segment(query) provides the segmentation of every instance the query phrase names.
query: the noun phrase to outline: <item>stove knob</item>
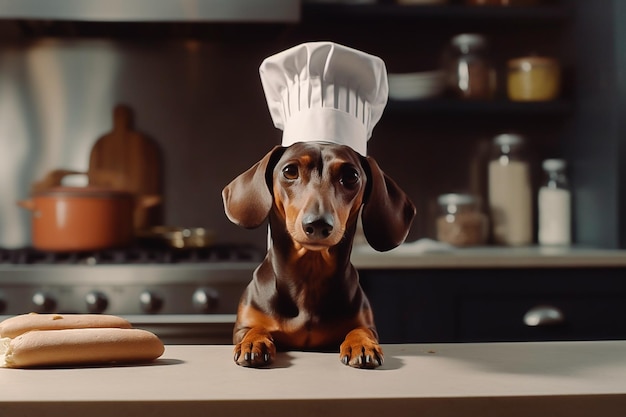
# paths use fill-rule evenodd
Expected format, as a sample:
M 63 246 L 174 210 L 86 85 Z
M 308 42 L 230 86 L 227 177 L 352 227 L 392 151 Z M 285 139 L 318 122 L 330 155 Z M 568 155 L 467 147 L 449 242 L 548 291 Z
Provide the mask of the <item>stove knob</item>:
M 202 287 L 204 288 L 199 288 L 193 293 L 192 298 L 192 302 L 195 310 L 202 313 L 207 313 L 216 307 L 219 296 L 218 292 L 212 288 L 206 287 Z
M 55 298 L 50 294 L 42 291 L 39 291 L 34 294 L 32 298 L 32 302 L 34 307 L 34 311 L 38 313 L 49 313 L 54 312 L 57 306 L 57 302 Z
M 162 297 L 158 295 L 153 292 L 145 290 L 139 295 L 139 300 L 141 308 L 145 313 L 156 313 L 163 307 L 164 301 Z
M 86 295 L 85 300 L 87 307 L 88 312 L 96 314 L 99 313 L 103 313 L 107 309 L 108 305 L 108 300 L 105 294 L 99 291 L 91 291 Z

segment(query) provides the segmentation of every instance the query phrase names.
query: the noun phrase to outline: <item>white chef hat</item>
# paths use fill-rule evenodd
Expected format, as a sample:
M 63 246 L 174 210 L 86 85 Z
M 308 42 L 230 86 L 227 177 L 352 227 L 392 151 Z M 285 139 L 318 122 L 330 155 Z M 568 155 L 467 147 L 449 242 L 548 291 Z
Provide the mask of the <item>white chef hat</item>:
M 349 146 L 362 155 L 367 155 L 367 141 L 371 136 L 373 128 L 380 119 L 388 99 L 388 85 L 386 67 L 382 59 L 345 46 L 330 42 L 311 42 L 296 46 L 265 59 L 260 66 L 260 75 L 268 106 L 275 126 L 283 131 L 282 146 L 288 146 L 297 142 L 322 141 L 338 143 Z

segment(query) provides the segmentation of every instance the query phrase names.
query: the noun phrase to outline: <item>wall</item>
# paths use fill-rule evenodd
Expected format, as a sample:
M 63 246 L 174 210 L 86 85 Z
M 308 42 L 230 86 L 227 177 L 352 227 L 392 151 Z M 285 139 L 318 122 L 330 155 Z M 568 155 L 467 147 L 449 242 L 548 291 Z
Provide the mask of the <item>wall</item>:
M 626 80 L 624 70 L 626 66 L 626 4 L 622 1 L 589 2 L 584 0 L 574 1 L 576 11 L 572 41 L 568 46 L 576 51 L 576 98 L 577 108 L 572 129 L 567 135 L 568 140 L 562 144 L 562 148 L 576 168 L 574 175 L 577 242 L 589 246 L 626 248 L 626 224 L 623 219 L 626 202 L 626 167 L 623 162 L 624 158 L 626 134 L 625 115 Z
M 0 246 L 17 247 L 29 244 L 29 213 L 15 205 L 14 201 L 27 198 L 30 185 L 51 170 L 61 168 L 83 171 L 87 169 L 90 149 L 96 140 L 111 129 L 112 108 L 119 103 L 128 104 L 134 111 L 134 128 L 156 142 L 162 151 L 164 175 L 164 222 L 171 225 L 202 226 L 215 230 L 220 241 L 264 244 L 265 232 L 243 230 L 231 224 L 223 213 L 221 190 L 230 180 L 253 164 L 280 141 L 281 132 L 273 127 L 258 76 L 258 67 L 263 58 L 283 48 L 267 41 L 239 43 L 176 40 L 172 41 L 142 41 L 87 39 L 42 39 L 31 42 L 13 43 L 0 49 L 0 77 L 3 92 L 0 96 L 0 165 L 4 171 L 0 181 L 2 204 L 0 208 Z M 375 130 L 371 151 L 399 182 L 410 190 L 420 166 L 412 145 L 399 139 L 392 122 Z M 412 196 L 419 202 L 419 193 Z
M 381 20 L 374 31 L 368 19 L 354 23 L 330 20 L 326 26 L 313 23 L 260 30 L 249 26 L 175 28 L 175 36 L 160 32 L 161 26 L 144 26 L 137 37 L 134 26 L 121 26 L 115 36 L 99 36 L 97 25 L 65 26 L 62 35 L 53 40 L 39 37 L 40 27 L 27 27 L 27 37 L 22 26 L 0 49 L 0 147 L 0 163 L 6 174 L 0 178 L 0 246 L 20 246 L 29 243 L 28 215 L 13 205 L 14 200 L 27 197 L 29 185 L 52 168 L 86 169 L 91 145 L 111 127 L 111 110 L 116 103 L 128 104 L 135 110 L 135 128 L 155 140 L 162 149 L 165 174 L 164 222 L 171 225 L 202 226 L 216 230 L 219 241 L 265 243 L 265 230 L 247 231 L 230 224 L 223 213 L 220 191 L 230 180 L 262 157 L 271 147 L 280 142 L 280 132 L 273 127 L 259 81 L 258 66 L 264 57 L 305 40 L 332 39 L 382 56 L 391 72 L 426 70 L 437 66 L 442 49 L 452 34 L 473 30 L 491 31 L 495 53 L 501 64 L 508 57 L 528 52 L 528 45 L 541 45 L 542 51 L 554 51 L 562 40 L 556 35 L 561 29 L 548 23 L 536 28 L 530 21 L 472 21 L 468 25 L 457 19 L 445 25 L 440 21 Z M 563 118 L 530 114 L 435 112 L 399 112 L 388 108 L 370 140 L 369 152 L 408 193 L 418 206 L 418 216 L 408 240 L 433 235 L 434 202 L 438 194 L 455 191 L 484 192 L 484 159 L 490 138 L 503 131 L 519 130 L 528 135 L 537 173 L 540 160 L 546 156 L 561 156 L 555 145 L 563 138 Z M 0 24 L 0 33 L 15 30 Z
M 249 240 L 250 233 L 230 226 L 223 213 L 220 194 L 222 187 L 236 175 L 251 165 L 280 140 L 279 132 L 272 126 L 258 79 L 258 63 L 269 52 L 264 45 L 229 45 L 180 41 L 170 42 L 123 42 L 96 40 L 41 40 L 5 47 L 0 52 L 0 90 L 0 165 L 4 171 L 1 180 L 0 245 L 5 246 L 20 246 L 28 243 L 28 215 L 12 203 L 27 197 L 30 184 L 52 169 L 63 168 L 83 171 L 87 170 L 90 148 L 97 139 L 111 129 L 111 111 L 116 103 L 126 103 L 134 109 L 134 127 L 157 142 L 162 151 L 164 164 L 165 222 L 169 224 L 208 227 L 215 230 L 223 241 Z

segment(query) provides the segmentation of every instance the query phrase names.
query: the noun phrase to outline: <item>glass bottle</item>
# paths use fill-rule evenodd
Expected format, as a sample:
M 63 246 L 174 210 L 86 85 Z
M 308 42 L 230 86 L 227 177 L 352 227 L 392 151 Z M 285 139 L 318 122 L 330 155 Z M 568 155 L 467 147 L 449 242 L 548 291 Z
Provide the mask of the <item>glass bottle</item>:
M 538 195 L 538 242 L 542 245 L 557 245 L 566 246 L 571 244 L 571 192 L 566 174 L 566 162 L 561 159 L 546 159 L 542 165 L 546 178 L 544 184 L 540 187 Z
M 452 38 L 445 64 L 447 72 L 449 87 L 455 95 L 463 99 L 476 99 L 481 100 L 493 98 L 495 92 L 496 82 L 495 70 L 488 55 L 488 41 L 484 35 L 466 33 L 457 35 Z
M 494 244 L 513 246 L 531 245 L 533 236 L 532 207 L 532 194 L 530 164 L 525 153 L 525 140 L 523 136 L 515 134 L 500 134 L 493 139 L 492 155 L 488 167 L 488 192 Z
M 437 240 L 456 246 L 472 246 L 483 245 L 487 242 L 488 226 L 488 221 L 486 216 L 481 210 L 479 197 L 469 194 L 465 194 L 449 193 L 440 195 L 437 200 L 439 209 L 436 221 L 437 236 Z

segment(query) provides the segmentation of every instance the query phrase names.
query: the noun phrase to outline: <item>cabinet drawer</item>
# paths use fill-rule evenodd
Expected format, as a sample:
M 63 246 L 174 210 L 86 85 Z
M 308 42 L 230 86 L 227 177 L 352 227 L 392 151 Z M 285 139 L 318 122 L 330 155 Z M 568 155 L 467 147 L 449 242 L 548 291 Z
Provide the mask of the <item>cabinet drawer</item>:
M 457 337 L 459 341 L 498 341 L 616 339 L 626 339 L 626 297 L 610 296 L 595 296 L 515 297 L 479 296 L 462 298 L 457 305 Z

